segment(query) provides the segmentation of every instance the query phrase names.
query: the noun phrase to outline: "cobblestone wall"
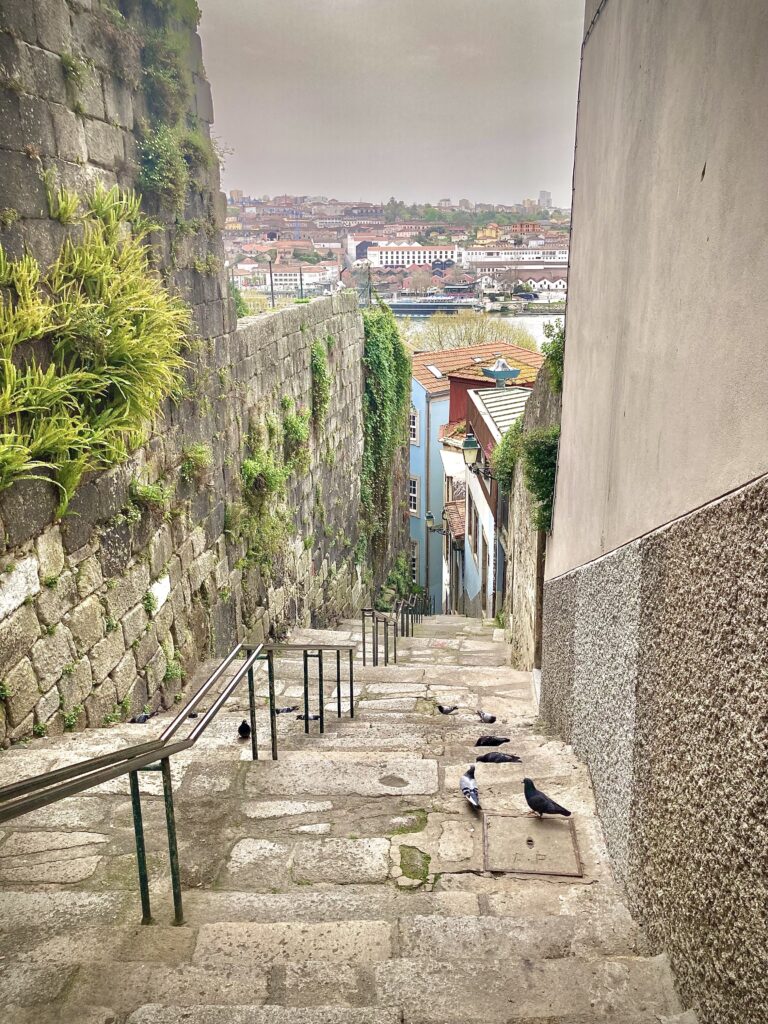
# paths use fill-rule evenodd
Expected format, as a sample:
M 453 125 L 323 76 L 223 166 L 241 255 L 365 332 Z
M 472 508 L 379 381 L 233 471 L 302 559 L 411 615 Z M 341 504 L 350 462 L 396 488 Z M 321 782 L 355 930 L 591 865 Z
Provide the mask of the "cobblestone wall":
M 768 478 L 750 485 L 574 571 L 546 583 L 541 716 L 587 761 L 614 871 L 627 890 L 631 904 L 657 949 L 669 953 L 686 1004 L 698 1007 L 701 1021 L 733 1024 L 764 1019 L 767 882 L 766 878 L 768 763 L 766 748 L 768 697 L 764 637 L 768 586 Z
M 324 625 L 359 608 L 369 576 L 359 564 L 359 479 L 362 449 L 362 322 L 351 292 L 236 323 L 224 276 L 220 230 L 225 210 L 216 159 L 193 175 L 182 210 L 169 211 L 156 196 L 144 195 L 144 208 L 160 226 L 151 235 L 154 261 L 167 284 L 190 304 L 195 324 L 183 401 L 168 404 L 148 443 L 121 467 L 84 479 L 61 522 L 56 521 L 57 492 L 43 480 L 25 480 L 0 493 L 0 740 L 5 745 L 37 732 L 94 726 L 172 701 L 198 659 L 225 652 L 239 637 L 258 641 L 301 621 Z M 41 171 L 53 171 L 57 182 L 85 196 L 97 180 L 130 188 L 140 182 L 139 141 L 150 111 L 144 89 L 140 42 L 163 28 L 171 33 L 188 87 L 184 120 L 207 139 L 214 112 L 196 31 L 183 21 L 162 22 L 160 11 L 176 7 L 132 0 L 114 6 L 98 0 L 5 0 L 0 9 L 0 241 L 11 258 L 29 250 L 44 267 L 55 258 L 67 233 L 79 230 L 50 217 Z M 308 468 L 287 479 L 288 532 L 268 571 L 258 568 L 231 522 L 241 494 L 241 467 L 249 433 L 284 419 L 288 398 L 297 410 L 311 406 L 310 348 L 317 339 L 327 352 L 332 387 L 327 414 L 310 427 Z M 132 500 L 131 484 L 162 482 L 173 494 L 165 511 Z M 198 474 L 183 473 L 184 453 L 195 443 L 209 450 L 211 464 Z M 407 543 L 398 499 L 390 537 L 393 552 Z M 395 478 L 406 479 L 405 448 Z

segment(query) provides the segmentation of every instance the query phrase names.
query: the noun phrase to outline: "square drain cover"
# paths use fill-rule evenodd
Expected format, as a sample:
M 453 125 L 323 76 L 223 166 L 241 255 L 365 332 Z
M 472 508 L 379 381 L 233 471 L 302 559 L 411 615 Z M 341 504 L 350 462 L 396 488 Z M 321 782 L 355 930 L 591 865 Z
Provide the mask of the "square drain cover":
M 549 818 L 541 819 L 530 816 L 512 816 L 496 814 L 484 814 L 484 870 L 493 872 L 519 873 L 582 877 L 583 871 L 572 819 Z

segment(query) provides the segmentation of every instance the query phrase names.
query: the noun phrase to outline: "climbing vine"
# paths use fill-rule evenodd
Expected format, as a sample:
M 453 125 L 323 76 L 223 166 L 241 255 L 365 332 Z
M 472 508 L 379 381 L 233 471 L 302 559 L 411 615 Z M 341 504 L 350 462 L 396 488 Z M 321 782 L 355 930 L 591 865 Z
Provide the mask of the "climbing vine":
M 558 425 L 524 432 L 522 419 L 518 419 L 508 430 L 492 455 L 492 466 L 501 488 L 508 493 L 511 489 L 515 467 L 519 462 L 522 467 L 526 487 L 536 503 L 531 512 L 532 525 L 541 530 L 549 530 L 551 526 L 560 429 Z
M 179 392 L 183 362 L 181 351 L 191 318 L 187 306 L 164 288 L 151 268 L 144 240 L 150 228 L 135 194 L 98 185 L 76 213 L 82 234 L 65 239 L 60 254 L 46 274 L 31 255 L 10 261 L 0 245 L 0 291 L 0 490 L 22 477 L 49 477 L 60 488 L 62 512 L 85 471 L 116 465 L 144 441 L 147 429 L 166 398 Z M 22 345 L 33 353 L 19 369 L 18 350 Z M 51 359 L 42 364 L 37 355 L 50 350 Z
M 365 371 L 363 403 L 364 445 L 361 484 L 361 497 L 364 529 L 374 546 L 380 545 L 387 533 L 392 505 L 392 480 L 395 455 L 398 448 L 404 444 L 409 400 L 411 368 L 410 358 L 400 337 L 396 321 L 390 309 L 382 304 L 363 311 L 365 337 L 363 362 Z

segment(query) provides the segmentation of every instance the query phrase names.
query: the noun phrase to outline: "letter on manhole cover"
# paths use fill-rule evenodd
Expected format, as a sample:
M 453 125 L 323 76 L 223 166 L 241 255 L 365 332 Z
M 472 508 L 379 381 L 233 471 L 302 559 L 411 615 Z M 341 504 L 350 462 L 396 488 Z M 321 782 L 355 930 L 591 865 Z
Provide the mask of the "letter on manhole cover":
M 513 816 L 494 814 L 484 814 L 484 867 L 486 871 L 496 872 L 555 875 L 570 877 L 582 877 L 583 872 L 573 820 L 541 819 L 528 816 Z

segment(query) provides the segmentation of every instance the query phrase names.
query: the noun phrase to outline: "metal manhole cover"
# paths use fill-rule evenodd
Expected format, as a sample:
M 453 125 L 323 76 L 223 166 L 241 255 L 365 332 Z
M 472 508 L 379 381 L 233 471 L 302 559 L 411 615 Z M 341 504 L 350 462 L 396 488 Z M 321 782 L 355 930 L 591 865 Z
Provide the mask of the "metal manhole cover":
M 573 820 L 549 818 L 542 819 L 526 816 L 512 816 L 496 814 L 483 814 L 484 870 L 493 872 L 555 875 L 569 877 L 583 877 L 583 872 Z

